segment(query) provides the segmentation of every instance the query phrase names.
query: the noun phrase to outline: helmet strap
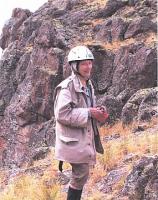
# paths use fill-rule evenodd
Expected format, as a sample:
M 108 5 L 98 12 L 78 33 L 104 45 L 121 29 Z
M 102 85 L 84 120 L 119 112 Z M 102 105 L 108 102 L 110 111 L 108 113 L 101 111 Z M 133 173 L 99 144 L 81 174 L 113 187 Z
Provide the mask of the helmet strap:
M 87 77 L 82 76 L 79 72 L 79 62 L 81 61 L 76 61 L 74 62 L 73 62 L 69 65 L 71 65 L 71 68 L 74 73 L 75 74 L 79 76 L 79 78 L 80 76 L 82 80 L 83 79 L 87 81 L 88 80 L 90 79 Z

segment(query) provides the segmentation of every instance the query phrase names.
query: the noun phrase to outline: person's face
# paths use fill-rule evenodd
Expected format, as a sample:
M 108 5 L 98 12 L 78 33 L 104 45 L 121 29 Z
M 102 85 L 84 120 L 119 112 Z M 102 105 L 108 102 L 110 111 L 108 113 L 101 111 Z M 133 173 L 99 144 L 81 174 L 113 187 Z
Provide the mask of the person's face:
M 79 66 L 78 69 L 80 74 L 84 77 L 89 78 L 91 73 L 92 67 L 92 61 L 90 60 L 84 60 L 79 62 Z

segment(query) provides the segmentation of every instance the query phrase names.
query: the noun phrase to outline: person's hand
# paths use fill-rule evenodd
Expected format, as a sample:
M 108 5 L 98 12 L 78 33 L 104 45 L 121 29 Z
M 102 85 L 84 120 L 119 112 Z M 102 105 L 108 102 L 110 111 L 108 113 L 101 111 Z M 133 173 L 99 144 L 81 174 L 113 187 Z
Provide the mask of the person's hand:
M 107 111 L 106 113 L 105 110 L 101 109 L 99 108 L 101 107 L 96 107 L 98 108 L 90 108 L 91 117 L 95 119 L 100 122 L 105 122 L 105 121 L 108 117 Z
M 104 116 L 104 121 L 102 122 L 106 122 L 105 121 L 109 116 L 108 111 L 107 113 L 107 108 L 106 107 L 102 105 L 103 106 L 98 106 L 97 108 L 101 110 Z
M 102 105 L 103 106 L 97 106 L 96 108 L 101 110 L 101 111 L 105 113 L 106 112 L 107 114 L 107 110 L 106 107 Z

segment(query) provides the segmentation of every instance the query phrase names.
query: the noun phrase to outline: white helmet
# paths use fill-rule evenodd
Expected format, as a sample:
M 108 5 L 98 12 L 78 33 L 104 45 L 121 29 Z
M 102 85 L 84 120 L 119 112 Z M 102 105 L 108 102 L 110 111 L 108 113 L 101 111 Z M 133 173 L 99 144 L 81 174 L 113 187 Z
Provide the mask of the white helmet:
M 73 48 L 72 48 L 69 53 L 68 56 L 68 62 L 74 61 L 87 60 L 93 60 L 94 58 L 94 57 L 91 51 L 85 46 L 77 46 Z

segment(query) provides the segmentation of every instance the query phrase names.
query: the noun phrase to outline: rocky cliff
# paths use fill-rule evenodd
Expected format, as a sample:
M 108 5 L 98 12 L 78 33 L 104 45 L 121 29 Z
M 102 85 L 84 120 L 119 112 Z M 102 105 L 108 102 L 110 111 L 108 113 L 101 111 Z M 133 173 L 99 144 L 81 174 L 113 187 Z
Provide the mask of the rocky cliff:
M 81 44 L 88 45 L 94 54 L 95 58 L 92 76 L 98 99 L 98 102 L 106 105 L 110 114 L 108 123 L 112 123 L 121 118 L 125 124 L 130 123 L 133 119 L 140 120 L 150 120 L 152 116 L 157 115 L 157 106 L 156 69 L 157 62 L 156 43 L 156 0 L 108 0 L 92 1 L 86 0 L 50 0 L 33 13 L 19 8 L 15 8 L 9 21 L 4 25 L 0 41 L 0 46 L 4 50 L 0 63 L 0 155 L 0 167 L 10 167 L 8 168 L 20 167 L 26 162 L 30 162 L 39 156 L 45 155 L 49 151 L 48 147 L 54 145 L 53 93 L 55 86 L 62 80 L 70 74 L 70 70 L 66 61 L 68 53 L 71 47 Z

